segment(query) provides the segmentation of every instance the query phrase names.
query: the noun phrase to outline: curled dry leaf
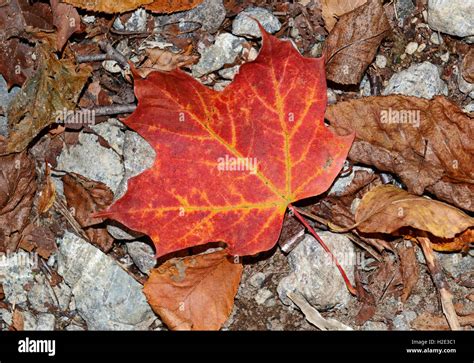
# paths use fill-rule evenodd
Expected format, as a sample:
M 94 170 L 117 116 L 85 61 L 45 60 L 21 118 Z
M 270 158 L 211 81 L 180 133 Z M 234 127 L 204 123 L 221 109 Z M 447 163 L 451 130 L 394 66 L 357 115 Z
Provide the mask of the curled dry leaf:
M 380 97 L 370 97 L 338 103 L 327 108 L 326 117 L 337 133 L 344 134 L 356 131 L 356 138 L 348 157 L 355 162 L 373 166 L 380 170 L 396 174 L 407 187 L 409 192 L 420 195 L 427 191 L 434 194 L 440 199 L 470 211 L 474 211 L 474 126 L 472 119 L 456 105 L 445 97 L 440 96 L 430 100 L 398 95 Z
M 322 16 L 324 20 L 325 27 L 329 33 L 332 30 L 338 19 L 343 15 L 350 12 L 360 6 L 366 3 L 368 0 L 356 0 L 352 1 L 342 0 L 321 0 L 321 6 Z
M 46 163 L 45 170 L 45 178 L 41 192 L 40 191 L 37 205 L 38 211 L 41 214 L 45 213 L 50 209 L 54 202 L 56 198 L 56 190 L 55 185 L 51 177 L 49 164 Z
M 22 153 L 0 156 L 0 252 L 15 251 L 19 244 L 22 232 L 28 224 L 31 211 L 36 190 L 36 181 L 35 164 L 24 152 Z
M 71 35 L 77 31 L 81 29 L 81 20 L 79 15 L 76 9 L 71 5 L 60 2 L 60 0 L 51 0 L 51 9 L 54 17 L 53 24 L 57 28 L 56 49 L 61 50 Z
M 414 195 L 403 190 L 390 185 L 383 185 L 376 187 L 364 195 L 355 213 L 355 217 L 357 229 L 366 233 L 386 233 L 391 234 L 397 232 L 402 228 L 409 227 L 422 231 L 428 232 L 435 236 L 445 238 L 452 238 L 474 225 L 474 219 L 453 206 L 434 200 Z
M 387 35 L 391 28 L 380 0 L 369 0 L 367 3 L 357 8 L 353 11 L 342 16 L 333 29 L 325 42 L 323 50 L 323 54 L 326 60 L 326 66 L 327 78 L 334 82 L 342 84 L 358 84 L 361 80 L 364 73 L 368 66 L 373 60 L 377 50 L 383 38 Z
M 185 52 L 175 53 L 169 50 L 157 48 L 145 49 L 147 58 L 139 68 L 134 71 L 143 78 L 147 78 L 148 74 L 154 71 L 159 71 L 166 72 L 192 64 L 196 62 L 198 58 L 196 55 L 186 54 Z
M 49 258 L 51 254 L 57 250 L 56 239 L 56 235 L 48 228 L 44 226 L 38 226 L 32 223 L 26 227 L 22 233 L 21 240 L 20 239 L 19 247 L 29 252 L 34 251 L 39 255 L 45 259 Z
M 467 81 L 471 83 L 474 83 L 474 48 L 471 48 L 468 53 L 464 56 L 462 64 L 462 77 Z
M 201 3 L 203 0 L 123 0 L 119 1 L 109 0 L 96 0 L 92 1 L 88 0 L 63 0 L 63 2 L 70 4 L 76 7 L 92 11 L 110 13 L 122 13 L 134 10 L 140 7 L 145 6 L 147 10 L 158 13 L 170 13 L 192 9 Z
M 90 180 L 78 174 L 71 173 L 63 176 L 62 179 L 64 187 L 64 193 L 67 203 L 69 209 L 79 224 L 84 230 L 90 241 L 106 253 L 112 247 L 113 239 L 108 233 L 105 227 L 93 226 L 104 221 L 102 218 L 92 217 L 93 213 L 106 208 L 113 202 L 113 193 L 106 185 L 100 182 Z
M 445 317 L 446 316 L 434 315 L 424 312 L 415 318 L 410 325 L 413 329 L 418 330 L 450 330 L 450 328 Z M 474 313 L 464 316 L 459 316 L 460 325 L 465 327 L 469 326 L 474 327 Z
M 323 193 L 329 188 L 345 161 L 353 136 L 337 137 L 325 126 L 323 118 L 327 95 L 322 58 L 305 58 L 288 42 L 282 41 L 268 34 L 261 27 L 263 40 L 262 49 L 254 62 L 244 64 L 233 82 L 221 92 L 209 89 L 184 72 L 177 70 L 170 72 L 153 72 L 145 79 L 135 79 L 135 91 L 139 104 L 134 113 L 123 122 L 147 140 L 157 152 L 157 158 L 152 168 L 129 180 L 127 193 L 106 211 L 100 214 L 117 220 L 131 229 L 148 234 L 154 242 L 158 256 L 190 247 L 218 241 L 227 243 L 231 255 L 251 255 L 272 248 L 278 240 L 285 212 L 289 203 Z
M 39 29 L 53 31 L 53 18 L 51 10 L 47 4 L 39 2 L 32 2 L 25 0 L 10 0 L 8 1 L 2 1 L 0 13 L 0 72 L 6 80 L 8 87 L 15 85 L 21 86 L 25 80 L 34 74 L 35 63 L 32 56 L 34 48 L 31 44 L 29 39 L 24 39 L 24 31 L 28 26 Z
M 225 250 L 221 250 L 216 252 L 168 260 L 160 267 L 152 270 L 149 278 L 144 286 L 144 292 L 150 305 L 171 330 L 218 330 L 230 315 L 241 278 L 243 267 L 240 263 L 233 263 Z
M 74 110 L 80 93 L 90 74 L 91 68 L 87 66 L 83 67 L 76 71 L 76 66 L 72 60 L 64 59 L 60 60 L 56 58 L 54 50 L 49 42 L 56 42 L 53 36 L 37 47 L 37 54 L 41 60 L 36 73 L 24 85 L 12 101 L 8 110 L 9 134 L 6 144 L 0 147 L 0 154 L 23 151 L 30 142 L 42 129 L 58 120 L 63 120 L 63 110 Z

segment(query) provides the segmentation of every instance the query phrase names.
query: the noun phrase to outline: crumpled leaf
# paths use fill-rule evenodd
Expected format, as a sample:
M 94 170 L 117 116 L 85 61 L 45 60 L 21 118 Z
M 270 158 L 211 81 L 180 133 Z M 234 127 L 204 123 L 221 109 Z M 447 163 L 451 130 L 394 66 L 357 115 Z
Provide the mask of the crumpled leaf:
M 27 78 L 34 74 L 35 61 L 32 55 L 34 51 L 34 46 L 29 44 L 29 41 L 21 41 L 27 37 L 24 33 L 27 26 L 45 30 L 53 30 L 53 18 L 50 7 L 46 3 L 35 2 L 31 3 L 27 0 L 10 0 L 2 3 L 0 10 L 0 72 L 5 79 L 9 88 L 14 85 L 22 85 Z
M 453 206 L 431 199 L 414 195 L 391 185 L 382 185 L 376 187 L 364 195 L 355 213 L 356 226 L 358 230 L 367 233 L 385 233 L 392 234 L 404 227 L 410 227 L 422 231 L 428 232 L 435 236 L 445 238 L 452 238 L 474 225 L 474 219 Z
M 204 0 L 122 0 L 118 1 L 114 0 L 96 0 L 92 1 L 88 0 L 63 0 L 63 2 L 70 4 L 76 7 L 92 11 L 110 13 L 122 13 L 134 10 L 142 6 L 146 5 L 146 9 L 158 13 L 169 13 L 187 10 L 191 9 L 200 4 Z
M 168 260 L 161 266 L 152 270 L 149 278 L 144 286 L 144 292 L 150 305 L 168 327 L 173 330 L 218 330 L 227 319 L 232 310 L 234 298 L 237 292 L 243 269 L 242 264 L 232 262 L 224 249 L 216 252 Z
M 39 226 L 31 223 L 26 227 L 22 233 L 20 242 L 19 247 L 29 252 L 34 250 L 42 257 L 47 260 L 53 252 L 57 251 L 56 238 L 57 236 L 48 228 L 44 226 Z
M 334 27 L 339 17 L 347 13 L 348 13 L 367 2 L 367 0 L 355 0 L 351 1 L 343 0 L 321 0 L 321 6 L 322 16 L 324 20 L 327 31 L 330 32 Z
M 37 49 L 37 54 L 40 58 L 40 63 L 35 75 L 28 80 L 12 101 L 8 110 L 9 134 L 6 145 L 0 145 L 0 154 L 19 152 L 25 149 L 29 143 L 42 129 L 58 120 L 62 120 L 63 110 L 74 110 L 79 96 L 91 72 L 91 68 L 87 66 L 81 67 L 77 72 L 74 62 L 68 59 L 59 60 L 48 42 L 53 41 L 54 36 L 40 45 Z
M 91 242 L 105 252 L 109 251 L 112 246 L 114 240 L 108 233 L 105 227 L 93 226 L 103 222 L 102 218 L 93 217 L 92 214 L 107 207 L 112 203 L 114 195 L 110 189 L 104 184 L 100 182 L 90 180 L 76 173 L 69 173 L 62 177 L 64 189 L 64 194 L 66 198 L 68 208 L 79 224 L 84 229 L 87 236 Z
M 441 95 L 431 100 L 398 95 L 380 97 L 366 97 L 362 99 L 336 103 L 328 107 L 326 117 L 337 133 L 342 134 L 356 131 L 356 138 L 348 157 L 355 162 L 373 166 L 382 171 L 396 174 L 407 187 L 409 192 L 420 195 L 427 191 L 434 194 L 437 198 L 448 202 L 466 210 L 474 211 L 474 126 L 472 119 L 454 103 Z
M 148 141 L 156 150 L 157 158 L 152 168 L 129 180 L 127 193 L 108 210 L 100 214 L 117 220 L 131 229 L 148 234 L 154 242 L 158 256 L 193 246 L 219 241 L 227 243 L 231 255 L 249 255 L 270 249 L 278 240 L 285 212 L 289 203 L 322 193 L 330 186 L 343 164 L 353 136 L 337 137 L 324 125 L 323 116 L 327 97 L 322 58 L 303 58 L 291 44 L 264 33 L 262 49 L 254 62 L 243 65 L 233 83 L 221 93 L 207 88 L 186 73 L 178 70 L 167 73 L 153 72 L 144 80 L 135 78 L 135 90 L 138 100 L 137 110 L 124 122 Z
M 472 48 L 471 48 L 468 53 L 464 56 L 461 69 L 462 69 L 462 76 L 467 82 L 474 83 L 474 49 Z
M 325 42 L 323 50 L 323 54 L 326 60 L 326 70 L 328 80 L 342 84 L 358 84 L 361 80 L 364 73 L 368 66 L 373 60 L 380 44 L 383 38 L 387 35 L 391 28 L 380 0 L 369 0 L 367 3 L 357 8 L 353 11 L 342 16 L 329 35 Z
M 25 152 L 22 153 L 0 156 L 0 252 L 15 251 L 18 246 L 22 232 L 28 224 L 31 211 L 36 190 L 36 180 L 35 165 Z
M 151 72 L 156 71 L 160 71 L 164 72 L 169 71 L 186 66 L 186 65 L 190 65 L 196 62 L 198 58 L 196 55 L 187 54 L 186 52 L 176 53 L 169 50 L 157 48 L 145 49 L 147 59 L 143 63 L 136 71 L 142 78 L 146 78 Z

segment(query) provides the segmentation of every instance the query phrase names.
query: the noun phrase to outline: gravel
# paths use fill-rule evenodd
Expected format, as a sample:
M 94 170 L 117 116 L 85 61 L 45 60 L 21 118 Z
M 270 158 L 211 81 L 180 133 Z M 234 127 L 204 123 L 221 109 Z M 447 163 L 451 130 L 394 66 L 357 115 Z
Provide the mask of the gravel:
M 312 306 L 321 311 L 330 310 L 334 308 L 340 308 L 348 304 L 352 298 L 339 271 L 329 256 L 312 236 L 307 235 L 299 245 L 289 253 L 288 259 L 292 272 L 281 280 L 278 285 L 277 291 L 280 298 L 285 305 L 295 306 L 287 296 L 290 291 L 299 293 L 305 297 Z M 354 264 L 356 260 L 354 245 L 346 236 L 329 232 L 317 232 L 321 238 L 331 250 L 352 282 L 354 278 Z
M 417 316 L 417 314 L 413 311 L 405 311 L 403 312 L 402 312 L 393 319 L 393 325 L 394 329 L 392 330 L 411 330 L 410 324 Z
M 214 33 L 218 31 L 220 26 L 224 20 L 226 15 L 226 11 L 222 0 L 204 0 L 200 5 L 188 11 L 175 13 L 170 15 L 161 15 L 155 16 L 155 23 L 158 28 L 157 31 L 163 31 L 162 27 L 167 24 L 178 23 L 181 31 L 187 31 L 188 24 L 200 24 L 203 31 L 211 33 Z
M 252 7 L 246 9 L 238 14 L 234 20 L 232 26 L 232 33 L 236 35 L 254 38 L 261 38 L 261 32 L 255 20 L 256 18 L 268 33 L 275 33 L 281 29 L 281 23 L 271 12 L 266 9 L 257 7 Z
M 81 238 L 67 231 L 59 241 L 58 272 L 70 287 L 74 296 L 76 307 L 80 316 L 86 321 L 89 330 L 138 330 L 145 329 L 151 325 L 156 318 L 147 302 L 142 290 L 142 286 L 126 272 L 111 258 Z
M 428 0 L 428 24 L 432 30 L 460 37 L 474 36 L 474 1 L 470 0 Z
M 222 33 L 217 36 L 214 44 L 200 51 L 201 56 L 199 62 L 191 68 L 194 77 L 200 77 L 214 71 L 221 69 L 226 64 L 232 64 L 240 53 L 242 52 L 242 45 L 246 40 L 228 33 Z
M 393 75 L 390 79 L 387 86 L 383 92 L 383 95 L 396 94 L 400 94 L 431 99 L 433 96 L 441 94 L 448 95 L 448 88 L 445 82 L 440 77 L 439 69 L 433 64 L 429 62 L 420 63 L 414 64 L 407 69 Z
M 5 296 L 5 302 L 15 305 L 21 305 L 27 302 L 27 295 L 28 293 L 26 287 L 34 283 L 34 274 L 33 269 L 38 268 L 38 261 L 39 257 L 35 254 L 31 254 L 19 249 L 16 253 L 6 254 L 8 255 L 3 254 L 0 261 L 0 283 L 2 284 Z
M 121 31 L 136 32 L 142 32 L 146 31 L 147 13 L 144 9 L 141 8 L 134 11 L 131 15 L 129 19 L 123 24 L 119 16 L 115 20 L 113 24 L 114 28 Z

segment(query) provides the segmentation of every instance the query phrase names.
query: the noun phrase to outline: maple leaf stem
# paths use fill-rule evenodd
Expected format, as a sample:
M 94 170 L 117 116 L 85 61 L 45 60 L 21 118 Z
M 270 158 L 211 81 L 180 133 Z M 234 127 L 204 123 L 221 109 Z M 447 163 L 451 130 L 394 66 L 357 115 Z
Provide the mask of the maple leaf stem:
M 357 296 L 357 293 L 355 289 L 352 285 L 344 270 L 337 260 L 336 258 L 328 247 L 315 231 L 304 218 L 296 209 L 292 204 L 289 204 L 288 208 L 294 215 L 304 226 L 319 243 L 322 247 L 331 257 L 334 262 L 335 262 L 336 266 L 340 272 L 342 277 L 343 278 L 347 288 L 352 295 Z

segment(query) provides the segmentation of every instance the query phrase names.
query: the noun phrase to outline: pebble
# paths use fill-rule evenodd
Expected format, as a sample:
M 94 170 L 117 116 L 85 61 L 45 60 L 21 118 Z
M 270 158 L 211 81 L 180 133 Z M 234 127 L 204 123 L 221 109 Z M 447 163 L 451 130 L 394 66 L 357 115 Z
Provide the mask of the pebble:
M 410 324 L 415 318 L 416 320 L 417 314 L 413 311 L 405 311 L 397 315 L 393 320 L 394 331 L 395 330 L 411 330 Z
M 443 39 L 441 35 L 435 32 L 433 32 L 430 37 L 430 41 L 432 44 L 439 45 L 443 43 Z
M 199 62 L 192 67 L 192 72 L 194 77 L 199 77 L 220 69 L 226 64 L 232 64 L 243 50 L 242 44 L 246 41 L 244 38 L 237 37 L 228 33 L 221 33 L 216 38 L 214 44 L 200 51 L 201 56 Z
M 466 37 L 474 35 L 474 1 L 470 0 L 428 0 L 428 24 L 433 30 L 459 37 Z
M 127 21 L 123 24 L 119 15 L 115 20 L 113 24 L 114 28 L 121 31 L 134 32 L 142 32 L 146 31 L 147 13 L 145 9 L 139 8 L 133 12 Z
M 418 44 L 417 42 L 409 42 L 406 47 L 404 52 L 410 55 L 414 54 L 417 50 L 419 45 Z
M 260 29 L 254 19 L 257 19 L 263 27 L 268 33 L 275 33 L 281 29 L 281 23 L 269 10 L 258 7 L 250 7 L 239 13 L 234 20 L 232 26 L 232 33 L 235 35 L 257 38 L 261 37 Z
M 254 298 L 258 305 L 264 305 L 267 301 L 271 299 L 273 295 L 271 291 L 269 289 L 263 288 L 258 291 Z
M 156 318 L 147 302 L 142 290 L 142 286 L 125 271 L 110 257 L 78 236 L 66 231 L 63 237 L 58 240 L 59 247 L 58 262 L 58 273 L 63 277 L 66 284 L 71 288 L 79 315 L 86 321 L 89 330 L 143 330 L 150 326 Z
M 409 68 L 393 75 L 390 79 L 387 86 L 383 91 L 383 95 L 396 94 L 400 94 L 431 99 L 433 96 L 441 94 L 446 95 L 448 94 L 448 88 L 445 82 L 440 77 L 440 71 L 434 64 L 427 62 L 412 64 Z
M 387 63 L 387 58 L 383 55 L 377 55 L 376 58 L 375 62 L 377 67 L 380 69 L 384 69 L 386 67 Z
M 261 288 L 266 278 L 266 275 L 262 272 L 258 272 L 254 274 L 249 278 L 249 284 L 255 288 Z
M 280 298 L 285 305 L 295 306 L 287 296 L 287 292 L 297 292 L 304 296 L 313 307 L 320 311 L 325 311 L 346 306 L 352 298 L 339 271 L 329 255 L 312 236 L 308 235 L 288 254 L 288 259 L 291 270 L 290 274 L 282 279 L 278 284 L 277 291 Z M 336 257 L 352 283 L 354 279 L 354 266 L 357 261 L 353 243 L 344 235 L 325 231 L 317 233 Z
M 227 68 L 221 69 L 218 73 L 221 77 L 227 80 L 232 80 L 234 79 L 236 74 L 239 72 L 240 66 L 241 65 L 235 65 L 235 66 Z
M 193 26 L 199 23 L 200 29 L 207 33 L 214 33 L 218 31 L 226 16 L 226 10 L 223 4 L 223 0 L 204 0 L 203 2 L 194 8 L 188 11 L 180 12 L 169 15 L 155 15 L 155 23 L 158 28 L 158 31 L 163 31 L 163 27 L 167 24 L 177 24 L 181 31 L 188 30 L 189 25 Z
M 135 264 L 141 272 L 148 275 L 153 268 L 156 264 L 156 260 L 155 255 L 153 248 L 149 245 L 143 242 L 135 241 L 137 242 L 130 242 L 126 244 L 127 251 L 130 256 Z

